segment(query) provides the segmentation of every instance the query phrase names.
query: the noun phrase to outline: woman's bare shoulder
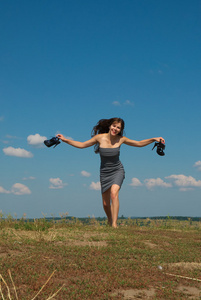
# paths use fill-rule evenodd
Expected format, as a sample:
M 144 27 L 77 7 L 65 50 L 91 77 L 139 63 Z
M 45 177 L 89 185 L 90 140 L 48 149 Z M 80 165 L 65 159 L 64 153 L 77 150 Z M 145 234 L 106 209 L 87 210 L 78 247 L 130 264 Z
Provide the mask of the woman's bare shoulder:
M 108 133 L 101 133 L 103 134 L 98 134 L 96 135 L 97 139 L 102 139 L 106 138 L 107 134 Z
M 126 143 L 125 142 L 127 139 L 127 137 L 123 136 L 119 138 L 121 139 L 119 140 L 120 144 Z

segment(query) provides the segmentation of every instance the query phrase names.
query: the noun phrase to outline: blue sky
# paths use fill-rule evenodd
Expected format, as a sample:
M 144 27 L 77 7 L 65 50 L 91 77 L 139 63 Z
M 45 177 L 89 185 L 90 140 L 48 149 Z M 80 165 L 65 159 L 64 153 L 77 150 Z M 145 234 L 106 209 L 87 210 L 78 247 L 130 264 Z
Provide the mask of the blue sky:
M 120 117 L 125 120 L 125 136 L 137 140 L 163 135 L 166 141 L 166 157 L 160 157 L 152 149 L 153 144 L 143 148 L 135 148 L 124 145 L 121 148 L 121 159 L 126 172 L 126 177 L 120 193 L 120 216 L 201 216 L 201 136 L 200 132 L 201 94 L 201 1 L 117 0 L 21 1 L 1 1 L 0 8 L 1 45 L 0 50 L 0 165 L 0 209 L 6 215 L 10 214 L 21 218 L 24 213 L 29 217 L 56 216 L 66 212 L 76 217 L 95 216 L 104 216 L 99 185 L 99 173 L 100 157 L 94 153 L 93 147 L 81 150 L 62 144 L 53 149 L 43 146 L 44 139 L 60 133 L 75 140 L 83 141 L 90 138 L 93 126 L 102 118 Z

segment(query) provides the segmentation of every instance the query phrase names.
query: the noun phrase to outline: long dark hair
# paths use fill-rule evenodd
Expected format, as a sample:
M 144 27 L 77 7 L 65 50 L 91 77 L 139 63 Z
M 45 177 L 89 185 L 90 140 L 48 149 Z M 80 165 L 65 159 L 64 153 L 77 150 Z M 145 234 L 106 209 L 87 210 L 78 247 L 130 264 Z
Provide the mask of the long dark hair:
M 107 119 L 103 119 L 99 120 L 97 124 L 93 127 L 92 133 L 91 135 L 92 137 L 98 134 L 108 133 L 110 127 L 114 122 L 121 123 L 121 130 L 118 135 L 121 136 L 123 136 L 124 129 L 125 125 L 124 120 L 120 118 L 118 118 L 114 117 L 116 118 Z M 99 145 L 97 142 L 94 147 L 95 153 L 98 153 L 99 151 Z

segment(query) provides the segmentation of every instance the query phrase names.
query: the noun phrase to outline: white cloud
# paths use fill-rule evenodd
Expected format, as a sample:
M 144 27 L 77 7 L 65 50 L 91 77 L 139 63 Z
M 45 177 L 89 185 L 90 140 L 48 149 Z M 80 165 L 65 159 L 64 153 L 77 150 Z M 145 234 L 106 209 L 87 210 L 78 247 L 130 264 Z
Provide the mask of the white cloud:
M 115 106 L 121 106 L 120 102 L 118 101 L 114 101 L 111 103 Z
M 11 192 L 12 193 L 16 195 L 20 195 L 31 194 L 31 192 L 29 188 L 23 184 L 19 183 L 15 183 L 12 187 Z
M 20 157 L 29 158 L 33 157 L 33 154 L 30 152 L 24 149 L 20 148 L 7 147 L 9 148 L 4 148 L 3 151 L 5 155 L 12 156 Z
M 35 180 L 35 177 L 31 176 L 27 177 L 24 177 L 23 180 Z
M 0 185 L 0 193 L 10 194 L 11 193 L 15 195 L 20 195 L 31 194 L 31 192 L 29 188 L 23 184 L 19 183 L 15 183 L 12 187 L 10 191 L 6 190 L 2 187 Z
M 49 180 L 51 184 L 49 187 L 51 189 L 60 189 L 67 185 L 67 183 L 63 183 L 63 181 L 59 178 L 50 178 Z
M 71 140 L 75 140 L 73 138 L 68 136 L 64 136 L 65 138 Z
M 8 135 L 7 133 L 6 138 L 11 139 L 18 139 L 18 137 L 16 136 Z
M 20 138 L 16 136 L 12 136 L 7 134 L 5 137 L 7 140 L 3 140 L 2 143 L 7 144 L 9 144 L 11 139 L 20 139 Z
M 132 178 L 132 180 L 131 184 L 128 185 L 135 187 L 140 186 L 142 186 L 142 184 L 138 178 Z
M 93 190 L 100 190 L 101 188 L 100 182 L 98 182 L 94 183 L 96 182 L 92 182 L 90 186 L 90 189 Z
M 67 136 L 63 134 L 64 138 L 71 140 L 75 140 L 71 137 L 69 136 Z M 55 137 L 57 134 L 61 134 L 58 130 L 55 134 Z
M 201 161 L 197 161 L 194 165 L 194 167 L 199 168 L 197 169 L 201 171 Z
M 201 187 L 201 180 L 197 180 L 191 176 L 186 176 L 182 174 L 178 174 L 180 175 L 171 175 L 165 178 L 170 179 L 172 179 L 173 180 L 175 185 L 181 188 L 180 190 L 184 190 L 184 188 Z
M 134 106 L 134 103 L 129 100 L 127 100 L 123 103 L 126 105 L 130 106 Z
M 160 68 L 155 68 L 157 69 L 152 70 L 154 69 L 149 70 L 149 73 L 154 75 L 159 74 L 160 75 L 164 74 L 164 70 L 163 70 Z M 164 64 L 160 66 L 163 67 L 168 68 L 168 66 Z
M 11 192 L 6 190 L 1 186 L 0 187 L 0 193 L 10 194 L 9 193 Z
M 125 100 L 127 101 L 124 101 L 123 105 L 132 106 L 134 106 L 134 103 L 129 100 Z M 111 103 L 115 106 L 121 106 L 121 103 L 118 101 L 114 101 Z
M 145 184 L 148 189 L 151 189 L 156 186 L 161 187 L 163 187 L 168 188 L 173 186 L 169 183 L 164 182 L 161 178 L 155 178 L 157 179 L 151 178 L 150 179 L 146 179 L 144 180 Z
M 2 116 L 0 116 L 0 122 L 3 121 L 4 121 L 4 117 Z
M 27 138 L 27 140 L 28 144 L 29 144 L 33 146 L 39 147 L 43 146 L 44 140 L 45 140 L 48 138 L 44 136 L 40 136 L 38 133 L 34 135 L 29 135 Z
M 194 189 L 192 188 L 180 188 L 179 190 L 184 192 L 189 191 Z
M 81 175 L 85 177 L 90 177 L 91 175 L 92 174 L 88 172 L 83 170 L 82 172 L 81 170 Z

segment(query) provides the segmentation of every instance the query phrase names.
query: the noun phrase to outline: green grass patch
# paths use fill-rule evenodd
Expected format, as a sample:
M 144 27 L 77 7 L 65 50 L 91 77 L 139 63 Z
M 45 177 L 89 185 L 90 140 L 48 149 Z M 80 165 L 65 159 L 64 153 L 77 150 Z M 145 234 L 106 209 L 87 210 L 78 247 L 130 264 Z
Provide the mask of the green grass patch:
M 32 299 L 43 286 L 38 299 L 44 300 L 56 293 L 53 299 L 105 299 L 111 300 L 128 299 L 130 295 L 143 299 L 187 299 L 194 297 L 193 299 L 199 299 L 201 274 L 201 259 L 200 255 L 201 243 L 201 228 L 199 220 L 176 220 L 169 218 L 165 220 L 139 219 L 120 219 L 118 228 L 114 229 L 106 225 L 105 220 L 96 220 L 92 218 L 87 218 L 87 222 L 80 220 L 65 217 L 63 220 L 47 219 L 32 220 L 7 218 L 1 218 L 0 225 L 0 274 L 10 289 L 10 298 L 7 294 L 8 290 L 1 279 L 2 294 L 8 299 L 17 299 L 8 270 L 9 270 L 19 299 Z

